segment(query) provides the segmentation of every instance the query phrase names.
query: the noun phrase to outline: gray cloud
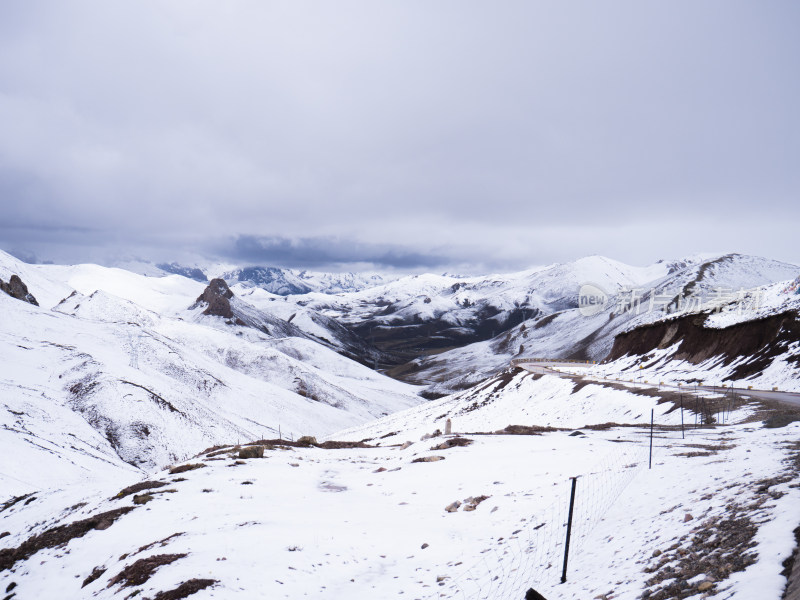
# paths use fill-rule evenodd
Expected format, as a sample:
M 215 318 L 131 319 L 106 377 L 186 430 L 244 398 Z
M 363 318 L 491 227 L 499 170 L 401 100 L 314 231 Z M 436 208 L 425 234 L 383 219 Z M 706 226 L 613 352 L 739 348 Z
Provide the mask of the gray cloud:
M 800 4 L 779 0 L 766 6 L 738 0 L 711 0 L 702 3 L 578 2 L 384 2 L 344 0 L 336 3 L 198 0 L 191 3 L 169 0 L 161 3 L 31 0 L 6 7 L 0 28 L 0 108 L 0 246 L 63 260 L 105 260 L 126 251 L 168 261 L 185 252 L 246 256 L 226 240 L 301 240 L 307 252 L 268 247 L 275 260 L 347 262 L 367 257 L 380 263 L 432 269 L 441 260 L 462 267 L 510 269 L 598 252 L 639 264 L 662 257 L 729 249 L 799 261 L 790 226 L 800 220 L 800 138 L 797 22 Z
M 341 267 L 355 264 L 368 265 L 374 268 L 405 269 L 425 269 L 438 268 L 452 264 L 458 257 L 427 254 L 411 251 L 407 248 L 381 244 L 368 244 L 335 238 L 309 238 L 291 239 L 275 236 L 268 237 L 240 236 L 234 242 L 230 250 L 220 252 L 228 259 L 247 264 L 278 264 L 290 267 L 307 268 L 315 268 L 337 266 Z

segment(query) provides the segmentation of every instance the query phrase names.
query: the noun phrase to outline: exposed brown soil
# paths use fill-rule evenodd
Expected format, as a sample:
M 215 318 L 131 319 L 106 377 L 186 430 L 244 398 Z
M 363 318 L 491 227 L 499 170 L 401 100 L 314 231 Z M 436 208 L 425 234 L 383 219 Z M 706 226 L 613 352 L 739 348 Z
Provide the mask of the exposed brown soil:
M 154 600 L 180 600 L 217 583 L 217 580 L 209 579 L 199 579 L 195 578 L 182 583 L 176 588 L 172 590 L 159 592 L 154 598 Z
M 206 467 L 206 465 L 202 463 L 195 463 L 193 464 L 186 464 L 174 467 L 170 469 L 169 474 L 177 474 L 200 468 Z
M 145 583 L 151 576 L 155 570 L 162 566 L 170 564 L 186 556 L 185 552 L 178 554 L 166 554 L 156 555 L 138 560 L 126 567 L 110 580 L 107 588 L 119 583 L 123 587 L 137 586 Z
M 459 437 L 455 437 L 453 438 L 449 438 L 440 444 L 432 447 L 431 450 L 443 450 L 448 449 L 454 447 L 462 447 L 467 446 L 473 443 L 473 441 L 467 438 Z
M 47 548 L 54 548 L 66 544 L 72 539 L 81 537 L 92 530 L 106 530 L 120 517 L 131 511 L 136 507 L 124 507 L 95 515 L 91 517 L 65 525 L 57 526 L 37 535 L 31 537 L 16 548 L 8 548 L 0 550 L 0 572 L 9 569 L 18 561 L 25 560 L 40 550 Z
M 83 588 L 92 583 L 101 577 L 105 573 L 107 569 L 103 566 L 99 567 L 95 567 L 90 575 L 86 577 L 81 586 Z
M 641 326 L 616 336 L 612 349 L 605 361 L 611 361 L 626 356 L 644 356 L 655 350 L 666 348 L 677 343 L 677 348 L 670 358 L 676 360 L 685 360 L 692 364 L 699 364 L 713 357 L 719 357 L 720 365 L 728 365 L 737 360 L 743 359 L 731 372 L 729 379 L 743 379 L 761 372 L 771 364 L 776 356 L 785 354 L 792 343 L 800 341 L 800 320 L 796 311 L 788 311 L 760 319 L 737 324 L 721 329 L 704 327 L 708 313 L 693 314 L 669 320 Z M 800 354 L 788 358 L 800 364 Z
M 565 429 L 555 428 L 547 426 L 539 426 L 535 425 L 531 426 L 521 425 L 507 425 L 504 429 L 494 432 L 497 434 L 524 435 L 540 435 L 543 433 L 547 433 L 559 431 L 565 431 Z
M 374 447 L 363 442 L 337 441 L 332 440 L 321 443 L 314 444 L 306 442 L 300 442 L 299 440 L 291 441 L 283 439 L 262 440 L 264 439 L 249 443 L 245 445 L 261 445 L 279 447 L 296 447 L 305 448 L 314 447 L 324 449 L 337 449 L 360 448 L 370 448 Z
M 127 496 L 133 494 L 146 490 L 154 489 L 166 486 L 169 483 L 157 481 L 143 481 L 124 488 L 118 493 L 116 494 L 115 498 L 119 499 Z
M 33 497 L 34 493 L 29 493 L 23 495 L 17 496 L 12 498 L 0 505 L 0 513 L 5 511 L 12 507 L 16 504 L 22 501 Z

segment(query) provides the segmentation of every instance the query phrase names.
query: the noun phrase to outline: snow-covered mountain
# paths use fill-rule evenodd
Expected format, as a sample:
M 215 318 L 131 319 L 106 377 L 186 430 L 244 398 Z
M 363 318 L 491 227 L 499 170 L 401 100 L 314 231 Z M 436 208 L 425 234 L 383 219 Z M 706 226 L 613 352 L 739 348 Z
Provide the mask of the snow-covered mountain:
M 319 435 L 419 403 L 415 388 L 382 375 L 347 358 L 291 325 L 235 298 L 236 311 L 248 322 L 239 324 L 219 316 L 203 314 L 204 307 L 195 302 L 205 288 L 200 283 L 175 275 L 158 279 L 91 265 L 73 266 L 27 265 L 0 253 L 0 279 L 17 272 L 40 301 L 40 308 L 0 292 L 0 310 L 4 316 L 0 333 L 0 352 L 4 451 L 26 457 L 24 462 L 3 468 L 0 479 L 6 494 L 39 488 L 51 477 L 49 470 L 31 472 L 23 465 L 65 462 L 64 477 L 92 470 L 94 462 L 127 470 L 129 465 L 150 469 L 168 464 L 223 440 L 256 438 L 268 435 Z
M 383 284 L 387 281 L 386 276 L 375 273 L 354 273 L 350 272 L 338 273 L 314 272 L 273 267 L 253 266 L 226 271 L 220 277 L 226 280 L 231 285 L 238 283 L 246 287 L 255 287 L 277 295 L 285 296 L 295 294 L 305 294 L 311 292 L 326 294 L 332 294 L 346 292 L 354 292 Z
M 331 295 L 311 293 L 285 298 L 282 302 L 313 310 L 340 321 L 387 353 L 388 360 L 395 359 L 395 367 L 387 372 L 411 382 L 429 385 L 430 397 L 469 387 L 502 369 L 512 357 L 523 355 L 601 360 L 610 352 L 616 334 L 633 325 L 693 302 L 709 302 L 723 294 L 731 295 L 752 287 L 796 277 L 800 267 L 757 257 L 732 254 L 717 256 L 699 256 L 673 261 L 660 261 L 648 267 L 632 267 L 607 258 L 596 256 L 513 274 L 468 278 L 459 278 L 431 275 L 411 276 L 359 292 Z M 579 308 L 580 287 L 589 283 L 605 292 L 608 297 L 601 311 L 587 317 Z

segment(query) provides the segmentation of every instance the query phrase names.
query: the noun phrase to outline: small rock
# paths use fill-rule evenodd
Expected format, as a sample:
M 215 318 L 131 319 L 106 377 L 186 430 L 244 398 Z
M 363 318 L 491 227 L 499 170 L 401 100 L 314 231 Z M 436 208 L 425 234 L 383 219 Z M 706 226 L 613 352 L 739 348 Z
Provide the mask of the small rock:
M 298 444 L 304 445 L 308 446 L 317 445 L 317 439 L 313 436 L 301 436 L 297 441 Z
M 404 450 L 411 446 L 414 443 L 410 441 L 407 441 L 400 446 L 400 450 Z
M 653 557 L 657 557 L 661 555 L 662 553 L 662 551 L 658 549 L 657 549 L 653 551 L 652 555 Z
M 434 455 L 430 456 L 420 457 L 412 460 L 413 463 L 430 462 L 434 462 L 444 460 L 444 456 L 438 456 Z
M 698 585 L 697 589 L 701 592 L 706 591 L 712 588 L 714 584 L 712 583 L 714 582 L 707 581 L 703 581 Z
M 382 467 L 380 467 L 374 471 L 372 472 L 374 473 L 386 472 L 386 468 Z
M 153 495 L 145 494 L 140 495 L 133 495 L 133 503 L 137 505 L 142 505 L 154 499 Z
M 455 501 L 446 507 L 445 506 L 445 511 L 450 512 L 456 512 L 461 505 L 461 501 Z
M 684 517 L 684 522 L 689 522 L 687 521 L 693 520 L 693 517 L 690 513 L 686 513 Z
M 428 543 L 424 543 L 421 545 L 421 549 L 427 549 L 425 548 L 429 547 L 429 544 Z
M 248 446 L 240 449 L 238 455 L 238 459 L 246 459 L 263 458 L 264 452 L 264 447 L 259 445 L 257 446 Z

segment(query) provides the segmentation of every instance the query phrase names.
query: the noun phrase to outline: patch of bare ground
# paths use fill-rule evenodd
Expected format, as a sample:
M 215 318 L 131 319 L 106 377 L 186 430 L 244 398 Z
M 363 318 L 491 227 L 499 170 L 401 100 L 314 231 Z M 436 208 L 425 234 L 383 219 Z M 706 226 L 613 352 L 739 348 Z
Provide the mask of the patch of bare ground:
M 144 584 L 152 575 L 155 570 L 162 566 L 170 564 L 186 556 L 185 552 L 177 554 L 166 554 L 156 555 L 138 560 L 127 566 L 109 581 L 107 588 L 113 587 L 111 586 L 118 584 L 122 587 L 138 586 Z
M 120 499 L 132 494 L 135 494 L 142 491 L 160 488 L 169 485 L 165 482 L 157 481 L 143 481 L 124 488 L 113 497 L 117 499 Z
M 452 437 L 454 438 L 449 438 L 440 444 L 434 446 L 429 449 L 432 450 L 443 450 L 448 449 L 454 447 L 462 447 L 467 446 L 473 443 L 473 441 L 467 438 L 461 437 Z
M 785 466 L 781 473 L 773 477 L 741 484 L 743 494 L 749 492 L 749 500 L 729 503 L 722 514 L 706 518 L 688 534 L 684 535 L 670 547 L 653 553 L 652 564 L 643 570 L 652 576 L 645 582 L 646 589 L 639 598 L 643 600 L 678 600 L 701 594 L 705 597 L 711 597 L 722 591 L 722 583 L 733 573 L 742 571 L 757 561 L 755 536 L 768 508 L 767 503 L 780 498 L 786 493 L 772 488 L 795 480 L 800 470 L 800 442 L 792 442 L 785 447 L 791 452 L 784 462 Z M 693 447 L 706 448 L 712 453 L 731 448 L 723 444 L 719 446 L 705 446 L 697 444 Z M 785 574 L 793 570 L 786 561 L 783 565 Z M 787 591 L 793 583 L 790 575 Z M 706 576 L 688 583 L 700 575 Z
M 67 544 L 71 539 L 82 537 L 91 530 L 106 530 L 120 517 L 134 509 L 136 507 L 124 507 L 95 515 L 91 517 L 68 524 L 59 526 L 49 529 L 42 533 L 32 536 L 16 548 L 8 548 L 0 550 L 0 572 L 12 568 L 16 562 L 27 559 L 42 549 L 58 547 Z
M 217 583 L 217 580 L 209 579 L 199 579 L 195 578 L 184 582 L 176 588 L 172 590 L 159 592 L 152 600 L 180 600 Z
M 522 425 L 508 425 L 503 429 L 495 431 L 494 434 L 505 435 L 540 435 L 543 433 L 547 433 L 559 431 L 567 431 L 567 429 L 556 428 L 547 426 L 542 426 L 534 425 L 530 426 Z
M 206 465 L 202 463 L 196 463 L 192 464 L 186 464 L 173 467 L 169 471 L 170 474 L 177 474 L 200 468 L 206 467 Z
M 140 547 L 140 548 L 131 554 L 131 556 L 144 552 L 158 546 L 162 547 L 166 546 L 169 541 L 173 539 L 181 536 L 186 534 L 183 532 L 178 532 L 159 540 L 151 543 Z
M 682 446 L 689 448 L 697 448 L 698 450 L 680 453 L 676 453 L 675 456 L 688 457 L 706 457 L 715 455 L 722 451 L 733 449 L 733 445 L 718 444 L 720 445 L 706 444 L 685 444 Z
M 92 583 L 101 577 L 107 570 L 103 565 L 99 567 L 95 567 L 90 575 L 85 578 L 83 582 L 81 587 L 83 588 Z

